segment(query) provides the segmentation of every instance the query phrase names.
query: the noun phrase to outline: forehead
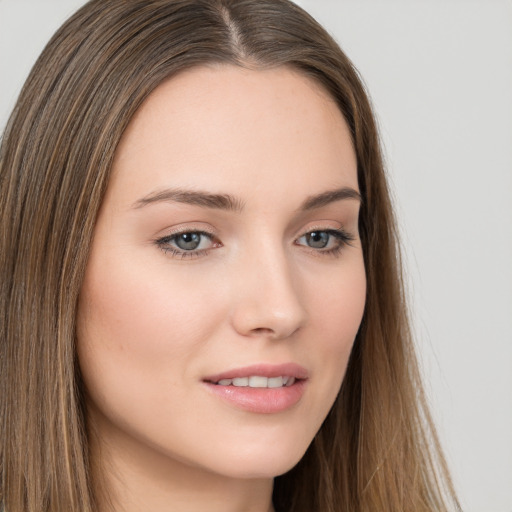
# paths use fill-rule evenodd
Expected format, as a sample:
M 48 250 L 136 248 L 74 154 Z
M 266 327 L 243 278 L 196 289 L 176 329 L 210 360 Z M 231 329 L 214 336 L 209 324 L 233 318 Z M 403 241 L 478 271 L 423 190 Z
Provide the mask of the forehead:
M 357 187 L 356 164 L 350 133 L 342 114 L 331 96 L 316 81 L 289 68 L 251 70 L 229 65 L 221 65 L 213 67 L 200 67 L 180 73 L 157 88 L 134 116 L 117 149 L 111 186 L 121 181 L 142 188 L 172 186 L 177 180 L 181 186 L 215 189 L 236 188 L 252 191 L 266 183 L 271 183 L 274 190 L 289 191 L 297 181 L 324 181 L 322 187 L 343 185 Z

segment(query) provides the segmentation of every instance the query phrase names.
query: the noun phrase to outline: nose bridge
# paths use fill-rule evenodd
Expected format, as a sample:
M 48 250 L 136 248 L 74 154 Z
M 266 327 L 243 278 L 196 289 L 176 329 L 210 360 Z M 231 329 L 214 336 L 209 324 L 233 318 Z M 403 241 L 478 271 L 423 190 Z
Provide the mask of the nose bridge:
M 301 301 L 300 286 L 293 264 L 282 242 L 267 237 L 263 242 L 260 237 L 261 243 L 244 252 L 240 259 L 240 267 L 237 298 L 234 307 L 233 321 L 235 329 L 242 334 L 251 336 L 260 335 L 265 335 L 275 339 L 286 338 L 295 332 L 305 322 L 306 312 Z

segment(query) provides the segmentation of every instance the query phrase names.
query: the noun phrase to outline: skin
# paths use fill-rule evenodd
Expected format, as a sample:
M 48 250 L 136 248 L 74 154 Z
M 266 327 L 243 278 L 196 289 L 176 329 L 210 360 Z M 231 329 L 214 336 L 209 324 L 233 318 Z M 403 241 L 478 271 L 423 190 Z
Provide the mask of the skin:
M 300 460 L 337 396 L 364 309 L 366 281 L 358 227 L 359 199 L 338 199 L 305 211 L 301 207 L 310 197 L 345 187 L 358 192 L 356 159 L 347 125 L 331 97 L 310 79 L 289 69 L 251 70 L 221 65 L 188 70 L 158 87 L 134 117 L 117 150 L 113 173 L 98 219 L 78 309 L 78 355 L 86 390 L 93 463 L 116 511 L 271 511 L 272 478 L 289 470 Z M 297 362 L 309 372 L 302 397 L 297 404 L 279 413 L 263 414 L 244 410 L 207 391 L 203 380 L 206 376 L 258 363 L 277 364 Z M 178 189 L 234 196 L 237 209 L 230 210 L 169 200 L 146 201 L 166 189 Z M 177 254 L 175 231 L 205 231 L 197 254 Z M 326 248 L 311 247 L 310 231 L 321 231 L 328 241 Z M 343 244 L 328 231 L 343 229 L 353 239 Z M 100 497 L 100 510 L 108 510 Z

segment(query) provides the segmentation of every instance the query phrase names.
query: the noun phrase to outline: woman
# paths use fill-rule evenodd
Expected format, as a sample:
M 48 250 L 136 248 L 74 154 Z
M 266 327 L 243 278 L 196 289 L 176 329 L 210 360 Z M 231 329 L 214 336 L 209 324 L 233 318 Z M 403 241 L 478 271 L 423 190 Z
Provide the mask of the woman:
M 353 65 L 320 26 L 298 7 L 285 1 L 172 0 L 92 0 L 56 33 L 33 69 L 7 127 L 1 150 L 2 272 L 1 391 L 1 500 L 6 511 L 189 510 L 305 511 L 450 510 L 458 506 L 421 389 L 404 307 L 394 224 L 372 111 Z

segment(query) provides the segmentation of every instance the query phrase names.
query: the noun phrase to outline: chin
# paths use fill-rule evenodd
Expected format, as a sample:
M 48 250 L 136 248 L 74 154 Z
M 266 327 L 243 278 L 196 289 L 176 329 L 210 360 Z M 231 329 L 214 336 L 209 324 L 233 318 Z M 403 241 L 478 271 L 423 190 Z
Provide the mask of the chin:
M 277 477 L 291 470 L 303 457 L 309 445 L 304 446 L 292 445 L 292 443 L 280 443 L 279 447 L 276 443 L 271 443 L 267 446 L 262 446 L 259 443 L 255 446 L 250 446 L 243 450 L 226 450 L 225 455 L 222 459 L 222 465 L 215 471 L 232 478 L 253 479 L 268 479 Z

